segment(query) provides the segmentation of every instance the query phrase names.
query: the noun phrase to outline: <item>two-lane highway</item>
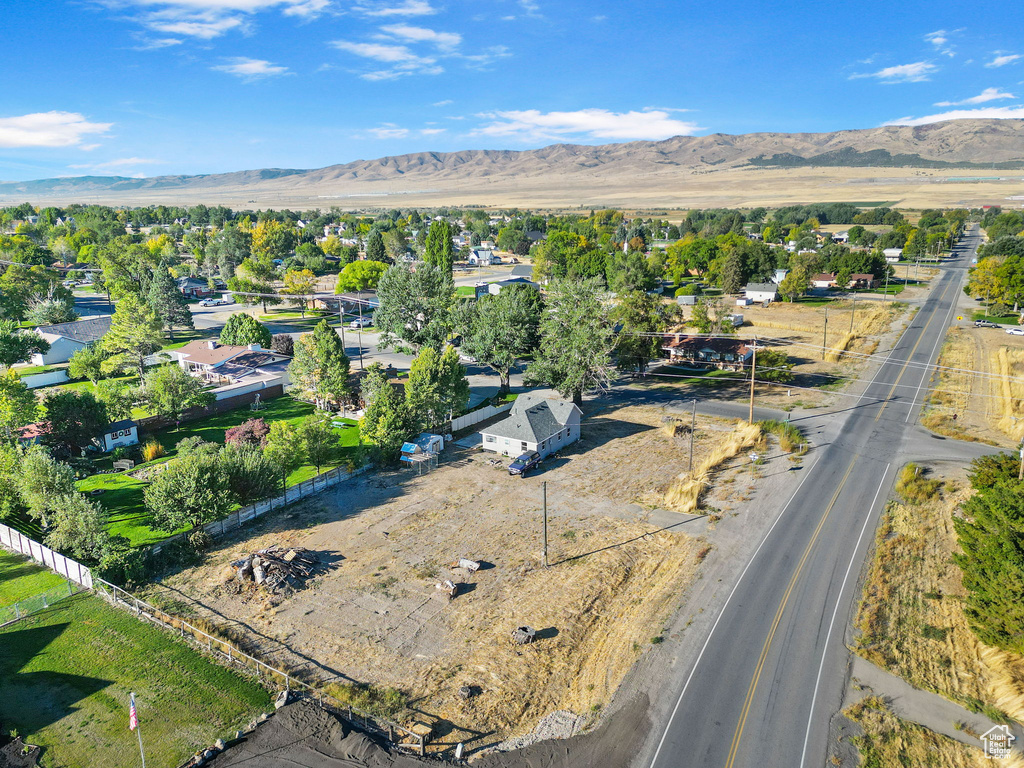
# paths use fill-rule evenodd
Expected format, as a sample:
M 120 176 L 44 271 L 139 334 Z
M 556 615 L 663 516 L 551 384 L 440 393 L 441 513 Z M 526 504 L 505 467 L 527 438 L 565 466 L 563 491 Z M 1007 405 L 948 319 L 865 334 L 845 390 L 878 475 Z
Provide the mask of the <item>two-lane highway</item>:
M 652 768 L 737 768 L 741 766 L 781 768 L 823 767 L 829 719 L 840 705 L 847 666 L 847 652 L 843 640 L 855 596 L 855 586 L 868 545 L 897 468 L 913 457 L 900 453 L 905 437 L 918 416 L 936 354 L 951 320 L 969 261 L 980 241 L 976 228 L 962 240 L 954 260 L 946 264 L 929 296 L 867 386 L 856 406 L 814 421 L 825 424 L 826 442 L 813 451 L 804 479 L 791 497 L 770 500 L 785 508 L 742 571 L 695 660 L 681 671 L 671 706 L 656 726 L 642 762 Z

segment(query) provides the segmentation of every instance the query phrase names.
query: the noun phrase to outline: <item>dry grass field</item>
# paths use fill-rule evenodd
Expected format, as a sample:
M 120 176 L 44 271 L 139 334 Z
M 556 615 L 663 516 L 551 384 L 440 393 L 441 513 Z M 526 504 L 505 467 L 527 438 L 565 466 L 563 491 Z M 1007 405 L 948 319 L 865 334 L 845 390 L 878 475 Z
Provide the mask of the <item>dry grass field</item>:
M 854 650 L 860 655 L 918 687 L 937 692 L 972 709 L 998 716 L 1000 711 L 1017 720 L 1024 718 L 1024 660 L 980 643 L 969 627 L 962 607 L 963 589 L 960 571 L 950 556 L 958 550 L 952 516 L 970 492 L 965 479 L 958 477 L 920 480 L 897 484 L 897 493 L 918 500 L 891 500 L 877 531 L 874 549 L 856 619 L 859 634 Z
M 700 538 L 703 521 L 666 531 L 646 521 L 652 508 L 660 505 L 687 457 L 689 434 L 666 428 L 661 409 L 629 407 L 594 413 L 583 424 L 584 439 L 523 480 L 487 463 L 493 454 L 467 450 L 428 475 L 412 471 L 367 475 L 247 532 L 209 552 L 204 564 L 164 580 L 155 599 L 216 625 L 238 629 L 270 659 L 326 681 L 354 681 L 404 691 L 419 717 L 430 716 L 450 741 L 471 741 L 474 733 L 487 733 L 489 741 L 531 729 L 539 718 L 557 709 L 596 713 L 608 700 L 644 647 L 659 640 L 664 623 L 711 547 Z M 236 587 L 228 564 L 244 554 L 275 543 L 333 554 L 337 566 L 285 600 Z M 733 436 L 734 424 L 703 418 L 696 442 L 695 463 L 705 465 L 713 450 Z M 542 567 L 541 489 L 547 482 L 550 568 Z M 525 647 L 510 643 L 511 631 L 522 624 L 536 628 L 541 639 Z M 450 602 L 434 585 L 445 578 L 462 583 L 460 594 Z M 476 574 L 449 567 L 461 556 L 486 563 Z M 466 701 L 455 694 L 461 686 L 476 686 L 480 694 Z
M 922 423 L 934 431 L 961 439 L 978 440 L 996 445 L 1009 445 L 1017 443 L 1024 437 L 1024 337 L 1012 336 L 992 328 L 955 327 L 950 329 L 938 361 L 939 369 L 934 390 L 928 400 L 928 407 Z

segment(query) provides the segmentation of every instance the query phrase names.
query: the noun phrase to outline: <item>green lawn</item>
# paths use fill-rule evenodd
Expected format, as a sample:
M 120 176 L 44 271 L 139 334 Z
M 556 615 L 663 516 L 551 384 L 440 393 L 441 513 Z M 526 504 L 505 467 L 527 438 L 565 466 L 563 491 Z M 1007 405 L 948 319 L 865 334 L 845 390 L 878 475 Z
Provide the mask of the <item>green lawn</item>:
M 457 286 L 456 291 L 456 295 L 462 297 L 474 297 L 476 294 L 476 290 L 475 286 Z
M 16 729 L 27 742 L 44 746 L 41 764 L 47 768 L 91 768 L 95 766 L 133 766 L 139 764 L 138 738 L 128 727 L 128 694 L 134 690 L 148 766 L 174 766 L 218 738 L 228 738 L 271 705 L 270 695 L 257 683 L 211 661 L 165 631 L 145 623 L 89 594 L 81 594 L 0 630 L 0 718 L 6 729 Z
M 984 310 L 977 310 L 972 313 L 972 320 L 983 320 L 1000 324 L 1017 325 L 1019 316 L 1015 313 L 1004 315 L 990 315 Z
M 102 488 L 102 493 L 92 496 L 107 512 L 108 529 L 111 533 L 127 537 L 134 546 L 150 545 L 166 538 L 169 534 L 152 529 L 149 525 L 150 517 L 144 506 L 144 492 L 148 483 L 126 473 L 93 475 L 79 482 L 78 487 L 83 493 Z M 150 464 L 164 462 L 174 458 L 177 444 L 186 437 L 199 436 L 205 441 L 224 444 L 226 430 L 257 416 L 269 422 L 283 420 L 296 424 L 314 411 L 313 405 L 286 396 L 267 401 L 264 409 L 256 413 L 245 407 L 210 416 L 200 420 L 184 424 L 178 429 L 161 430 L 154 436 L 164 447 L 167 455 Z M 340 459 L 352 455 L 359 441 L 359 431 L 356 421 L 338 418 L 345 426 L 336 427 L 341 448 Z M 315 476 L 315 466 L 303 465 L 290 474 L 287 481 L 289 488 Z M 136 467 L 151 466 L 144 464 Z
M 6 606 L 63 584 L 66 580 L 54 573 L 33 563 L 29 558 L 0 549 L 0 606 Z

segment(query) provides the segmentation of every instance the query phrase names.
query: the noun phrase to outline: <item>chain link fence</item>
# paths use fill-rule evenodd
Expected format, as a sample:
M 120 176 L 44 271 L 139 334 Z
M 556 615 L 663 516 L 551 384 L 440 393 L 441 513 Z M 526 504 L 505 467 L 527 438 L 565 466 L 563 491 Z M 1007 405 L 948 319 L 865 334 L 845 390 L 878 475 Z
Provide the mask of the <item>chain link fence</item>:
M 37 594 L 7 606 L 0 606 L 0 627 L 20 620 L 32 614 L 46 609 L 56 603 L 73 595 L 87 590 L 71 581 L 67 581 L 62 585 L 50 589 L 45 592 Z

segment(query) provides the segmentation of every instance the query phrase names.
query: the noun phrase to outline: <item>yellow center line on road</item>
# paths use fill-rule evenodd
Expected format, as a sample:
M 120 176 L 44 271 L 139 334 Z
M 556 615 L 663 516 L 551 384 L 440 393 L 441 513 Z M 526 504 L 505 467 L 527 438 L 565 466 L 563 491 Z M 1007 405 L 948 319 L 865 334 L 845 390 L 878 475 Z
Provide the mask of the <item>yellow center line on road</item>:
M 744 728 L 766 660 L 786 606 L 804 566 L 817 539 L 857 461 L 858 457 L 854 456 L 805 549 L 789 583 L 778 608 L 755 669 L 732 741 L 725 768 L 733 768 Z M 902 378 L 927 330 L 937 313 L 934 311 L 920 333 L 917 341 L 909 354 L 874 420 L 876 423 L 889 403 L 892 395 Z M 952 282 L 948 282 L 939 296 L 939 304 L 944 299 Z
M 849 466 L 806 547 L 785 592 L 762 650 L 750 685 L 733 739 L 725 768 L 732 768 L 745 724 L 765 662 L 786 606 L 800 574 L 819 535 L 855 465 L 858 457 L 853 457 Z

